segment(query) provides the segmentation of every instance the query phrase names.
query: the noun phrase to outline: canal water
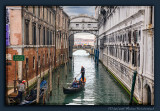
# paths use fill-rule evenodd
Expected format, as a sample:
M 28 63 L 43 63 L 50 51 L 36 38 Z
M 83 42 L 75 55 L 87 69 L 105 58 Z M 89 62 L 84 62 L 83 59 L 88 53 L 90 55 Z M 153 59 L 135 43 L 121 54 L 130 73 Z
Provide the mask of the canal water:
M 54 70 L 53 77 L 53 86 L 52 95 L 46 103 L 46 105 L 128 105 L 129 103 L 129 97 L 128 95 L 109 73 L 105 68 L 100 62 L 98 66 L 95 65 L 94 57 L 90 55 L 86 51 L 82 50 L 77 50 L 79 51 L 74 52 L 72 61 L 71 61 L 66 65 L 62 66 L 55 71 Z M 85 88 L 84 90 L 80 92 L 75 94 L 65 95 L 63 92 L 63 87 L 68 87 L 73 80 L 80 72 L 80 71 L 82 64 L 85 68 L 85 72 L 86 82 Z M 58 75 L 59 77 L 59 87 L 58 84 Z M 77 80 L 79 77 L 78 75 Z

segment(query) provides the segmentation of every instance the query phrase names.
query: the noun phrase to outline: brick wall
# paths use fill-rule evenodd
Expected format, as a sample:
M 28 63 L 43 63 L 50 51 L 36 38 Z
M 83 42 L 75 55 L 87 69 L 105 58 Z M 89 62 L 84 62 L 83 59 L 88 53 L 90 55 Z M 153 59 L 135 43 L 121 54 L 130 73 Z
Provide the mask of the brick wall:
M 37 75 L 37 52 L 37 48 L 26 48 L 24 49 L 25 61 L 23 63 L 23 73 L 24 71 L 23 75 L 23 79 L 26 79 L 26 72 L 25 70 L 26 58 L 28 58 L 28 72 L 27 70 L 28 80 L 29 80 L 33 78 Z M 38 67 L 38 74 L 40 74 L 40 71 L 43 76 L 43 71 L 47 70 L 48 68 L 49 70 L 49 57 L 51 52 L 52 61 L 51 59 L 52 63 L 54 63 L 54 49 L 53 47 L 51 48 L 38 48 L 38 56 L 40 56 L 40 60 L 39 59 L 38 61 L 40 61 L 40 66 L 39 64 Z M 33 68 L 33 65 L 33 57 L 35 57 L 35 64 Z M 43 61 L 43 57 L 45 54 L 45 64 Z M 50 54 L 49 52 L 50 49 Z M 47 55 L 48 53 L 48 57 Z
M 26 58 L 28 58 L 28 69 L 27 74 L 28 80 L 32 79 L 33 78 L 37 75 L 37 49 L 35 48 L 24 48 L 24 53 L 25 59 L 22 63 L 22 79 L 27 79 L 26 76 L 26 70 L 25 66 L 26 62 Z M 39 60 L 41 65 L 41 69 L 39 65 L 38 67 L 38 74 L 40 74 L 40 70 L 42 75 L 44 73 L 42 72 L 48 69 L 49 69 L 49 60 L 50 54 L 51 52 L 51 62 L 53 63 L 52 65 L 54 68 L 54 47 L 49 48 L 45 47 L 46 48 L 38 48 L 38 56 L 40 56 L 40 60 Z M 10 54 L 12 56 L 10 57 L 12 60 L 6 60 L 6 86 L 13 86 L 13 81 L 15 78 L 15 61 L 13 61 L 13 56 L 16 52 L 16 55 L 18 55 L 18 52 L 12 48 L 7 48 L 6 50 L 6 54 Z M 16 78 L 17 80 L 18 70 L 18 62 L 16 62 Z M 33 65 L 33 57 L 35 57 L 35 64 L 33 68 Z M 43 55 L 45 55 L 45 64 L 43 61 Z M 44 66 L 44 67 L 42 66 L 43 64 Z M 50 49 L 50 53 L 49 52 Z M 48 53 L 48 57 L 47 56 Z M 47 61 L 48 58 L 48 62 Z
M 11 45 L 22 45 L 22 23 L 21 10 L 20 9 L 18 10 L 9 10 L 10 14 L 10 41 Z
M 11 86 L 13 86 L 13 82 L 14 84 L 13 80 L 15 79 L 15 61 L 13 61 L 13 55 L 16 55 L 14 54 L 18 55 L 18 54 L 17 50 L 15 50 L 12 48 L 7 48 L 6 50 L 6 54 L 7 54 L 11 55 L 10 59 L 11 57 L 11 60 L 6 60 L 6 85 Z M 17 74 L 16 72 L 16 77 L 17 79 L 18 67 L 18 62 L 16 62 L 16 70 Z

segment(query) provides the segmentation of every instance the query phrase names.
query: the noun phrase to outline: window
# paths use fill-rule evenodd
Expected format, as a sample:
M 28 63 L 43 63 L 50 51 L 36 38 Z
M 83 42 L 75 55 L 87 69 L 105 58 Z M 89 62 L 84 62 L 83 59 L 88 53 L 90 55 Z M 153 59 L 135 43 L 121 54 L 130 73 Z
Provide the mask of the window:
M 133 50 L 132 57 L 132 64 L 135 68 L 137 65 L 137 52 Z
M 25 27 L 25 35 L 26 41 L 25 39 L 26 43 L 25 45 L 29 45 L 29 25 L 28 20 L 26 20 Z
M 41 36 L 40 31 L 41 27 L 40 29 L 41 26 L 38 27 L 39 33 L 39 46 L 40 44 L 40 34 Z
M 33 42 L 33 45 L 36 45 L 36 25 L 37 24 L 33 23 L 32 30 L 33 34 L 32 38 Z
M 88 24 L 88 28 L 91 28 L 91 24 Z
M 33 57 L 33 69 L 35 69 L 35 57 Z
M 50 33 L 50 45 L 52 45 L 52 30 Z
M 139 29 L 139 40 L 141 40 L 141 31 Z
M 134 49 L 132 52 L 132 64 L 134 67 L 134 62 L 135 60 L 134 61 L 135 57 L 134 59 L 135 54 L 134 53 Z
M 134 44 L 136 44 L 138 35 L 138 31 L 136 29 L 133 33 Z
M 76 24 L 76 27 L 79 27 L 79 24 Z
M 45 45 L 45 26 L 43 29 L 43 45 Z
M 55 45 L 55 33 L 53 31 L 53 45 Z
M 47 30 L 47 45 L 49 45 L 49 30 Z
M 28 61 L 29 61 L 27 57 L 26 60 L 26 69 L 29 69 L 28 65 Z
M 46 57 L 47 60 L 47 64 L 48 62 L 48 55 L 47 53 L 47 59 Z
M 128 40 L 130 44 L 131 42 L 131 31 L 129 31 L 128 34 Z
M 130 50 L 128 48 L 128 64 L 130 60 Z
M 122 59 L 122 48 L 121 51 L 120 59 Z
M 137 51 L 135 51 L 135 59 L 134 66 L 137 67 Z

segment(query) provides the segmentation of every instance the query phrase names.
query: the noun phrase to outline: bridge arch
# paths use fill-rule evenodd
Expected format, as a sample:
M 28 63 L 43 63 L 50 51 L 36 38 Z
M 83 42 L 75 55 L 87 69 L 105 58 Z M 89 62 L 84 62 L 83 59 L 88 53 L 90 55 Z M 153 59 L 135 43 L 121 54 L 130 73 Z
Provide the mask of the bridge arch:
M 96 36 L 98 35 L 98 23 L 97 19 L 93 18 L 95 17 L 84 15 L 78 15 L 80 16 L 71 17 L 70 21 L 69 30 L 69 57 L 72 58 L 73 49 L 74 41 L 74 34 L 79 33 L 88 33 L 92 34 Z

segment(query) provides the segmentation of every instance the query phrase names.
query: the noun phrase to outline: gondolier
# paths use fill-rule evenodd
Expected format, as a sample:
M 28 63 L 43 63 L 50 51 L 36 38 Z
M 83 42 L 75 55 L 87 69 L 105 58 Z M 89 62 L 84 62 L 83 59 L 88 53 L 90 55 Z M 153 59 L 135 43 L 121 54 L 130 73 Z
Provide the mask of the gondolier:
M 27 81 L 23 80 L 23 81 L 20 80 L 18 85 L 17 86 L 18 90 L 18 94 L 16 98 L 19 98 L 21 103 L 22 100 L 22 96 L 25 91 L 25 82 Z
M 81 68 L 81 74 L 82 80 L 84 83 L 84 79 L 85 69 L 82 65 Z

